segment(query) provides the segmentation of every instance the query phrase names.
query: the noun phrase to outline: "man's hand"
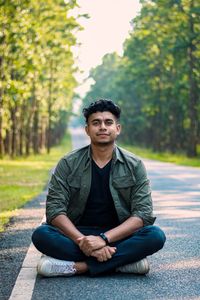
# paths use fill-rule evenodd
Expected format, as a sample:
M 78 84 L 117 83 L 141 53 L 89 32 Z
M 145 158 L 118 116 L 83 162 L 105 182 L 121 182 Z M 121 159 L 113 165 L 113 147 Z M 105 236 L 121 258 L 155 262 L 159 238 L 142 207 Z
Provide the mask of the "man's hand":
M 94 250 L 91 254 L 91 256 L 96 257 L 99 262 L 107 261 L 107 260 L 111 259 L 114 254 L 116 253 L 116 249 L 115 247 L 105 246 L 103 248 L 96 250 Z
M 92 252 L 98 249 L 100 249 L 106 246 L 106 242 L 99 236 L 96 236 L 91 235 L 87 236 L 84 236 L 77 239 L 77 240 L 79 247 L 85 255 L 90 256 Z

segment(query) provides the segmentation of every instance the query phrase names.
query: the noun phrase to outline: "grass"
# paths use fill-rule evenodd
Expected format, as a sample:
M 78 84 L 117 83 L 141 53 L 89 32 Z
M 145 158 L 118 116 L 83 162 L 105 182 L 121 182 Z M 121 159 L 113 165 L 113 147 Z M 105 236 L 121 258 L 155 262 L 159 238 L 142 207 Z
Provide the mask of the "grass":
M 186 155 L 182 154 L 175 154 L 168 152 L 163 152 L 161 153 L 157 152 L 153 152 L 152 150 L 129 145 L 122 145 L 122 147 L 123 147 L 129 151 L 135 153 L 135 154 L 141 156 L 139 157 L 147 158 L 155 160 L 157 160 L 165 162 L 169 162 L 174 163 L 180 165 L 196 167 L 200 167 L 200 154 L 198 157 L 194 158 L 188 158 Z
M 66 135 L 62 142 L 59 146 L 53 147 L 50 154 L 31 155 L 31 156 L 23 158 L 18 158 L 14 160 L 7 158 L 0 160 L 0 232 L 3 231 L 5 226 L 8 222 L 11 217 L 17 214 L 17 209 L 23 206 L 26 202 L 30 201 L 33 197 L 37 196 L 44 188 L 47 182 L 50 175 L 50 170 L 64 154 L 71 150 L 71 143 L 70 136 Z

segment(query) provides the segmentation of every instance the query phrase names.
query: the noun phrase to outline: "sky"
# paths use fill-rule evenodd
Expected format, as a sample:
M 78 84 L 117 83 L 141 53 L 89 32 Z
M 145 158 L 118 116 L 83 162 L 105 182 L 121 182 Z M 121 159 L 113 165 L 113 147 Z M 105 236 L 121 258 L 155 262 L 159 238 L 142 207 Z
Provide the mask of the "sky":
M 77 66 L 84 72 L 76 76 L 79 82 L 82 82 L 88 75 L 90 69 L 100 64 L 103 56 L 107 53 L 116 52 L 121 55 L 123 54 L 123 43 L 128 36 L 128 34 L 131 28 L 130 22 L 138 13 L 140 9 L 139 0 L 77 0 L 80 8 L 74 11 L 73 15 L 86 13 L 91 17 L 88 19 L 80 18 L 79 21 L 84 28 L 85 29 L 77 34 L 78 40 L 81 44 L 78 48 L 76 45 L 73 49 L 74 55 L 79 57 L 77 60 Z M 88 81 L 78 87 L 77 92 L 83 97 L 89 88 L 90 82 Z

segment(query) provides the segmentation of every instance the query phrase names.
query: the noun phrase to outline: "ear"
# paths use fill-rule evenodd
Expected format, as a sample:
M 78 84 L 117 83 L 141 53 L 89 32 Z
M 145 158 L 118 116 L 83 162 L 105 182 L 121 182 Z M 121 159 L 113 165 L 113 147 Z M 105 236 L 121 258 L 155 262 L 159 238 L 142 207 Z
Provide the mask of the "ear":
M 121 131 L 121 124 L 117 124 L 117 135 L 120 135 Z
M 87 135 L 89 135 L 88 126 L 89 125 L 85 125 L 85 131 Z

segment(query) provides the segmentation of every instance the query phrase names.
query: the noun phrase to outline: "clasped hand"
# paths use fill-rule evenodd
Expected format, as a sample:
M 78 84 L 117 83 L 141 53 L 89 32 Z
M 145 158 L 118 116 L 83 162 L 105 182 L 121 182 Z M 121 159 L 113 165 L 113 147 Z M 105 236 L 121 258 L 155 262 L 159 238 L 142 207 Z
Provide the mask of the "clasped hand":
M 106 243 L 101 237 L 97 236 L 90 235 L 88 236 L 81 237 L 77 239 L 78 244 L 83 253 L 87 256 L 91 256 L 96 257 L 98 261 L 103 262 L 101 261 L 106 261 L 111 258 L 114 253 L 116 252 L 116 247 L 106 246 Z

